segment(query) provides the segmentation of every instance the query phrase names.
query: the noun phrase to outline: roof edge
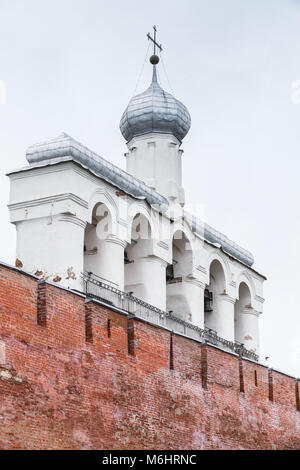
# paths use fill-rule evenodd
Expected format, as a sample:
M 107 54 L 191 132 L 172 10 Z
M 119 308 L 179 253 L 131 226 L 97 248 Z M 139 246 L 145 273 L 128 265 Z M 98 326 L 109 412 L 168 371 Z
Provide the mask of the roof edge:
M 55 139 L 30 146 L 26 152 L 26 157 L 31 168 L 42 166 L 53 163 L 59 163 L 68 160 L 72 160 L 89 170 L 97 176 L 102 178 L 134 198 L 139 199 L 144 199 L 155 209 L 161 212 L 165 212 L 169 205 L 167 199 L 149 187 L 142 181 L 138 179 L 111 163 L 101 157 L 65 133 L 63 133 Z

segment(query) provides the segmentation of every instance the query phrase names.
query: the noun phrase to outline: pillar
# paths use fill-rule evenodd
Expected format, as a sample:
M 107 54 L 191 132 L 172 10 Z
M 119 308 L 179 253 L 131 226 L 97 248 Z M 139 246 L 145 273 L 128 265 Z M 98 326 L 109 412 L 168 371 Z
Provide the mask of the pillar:
M 234 309 L 235 299 L 226 294 L 215 294 L 213 298 L 213 311 L 206 314 L 205 318 L 206 322 L 206 326 L 216 331 L 219 336 L 224 339 L 234 342 Z
M 238 322 L 236 320 L 236 333 L 235 331 L 236 340 L 244 344 L 244 347 L 249 350 L 254 352 L 255 354 L 259 354 L 259 323 L 259 312 L 250 307 L 245 307 L 239 314 Z
M 205 285 L 195 279 L 185 279 L 180 282 L 172 282 L 167 284 L 167 311 L 172 310 L 175 316 L 192 323 L 204 329 L 204 291 Z
M 167 264 L 164 260 L 154 255 L 143 257 L 134 259 L 135 262 L 125 265 L 125 290 L 128 292 L 133 292 L 133 295 L 150 304 L 164 311 L 166 310 L 166 268 Z
M 124 249 L 126 245 L 126 241 L 120 239 L 112 235 L 108 237 L 97 241 L 97 253 L 94 262 L 95 270 L 93 273 L 101 277 L 104 282 L 112 283 L 114 287 L 118 288 L 120 290 L 124 291 Z

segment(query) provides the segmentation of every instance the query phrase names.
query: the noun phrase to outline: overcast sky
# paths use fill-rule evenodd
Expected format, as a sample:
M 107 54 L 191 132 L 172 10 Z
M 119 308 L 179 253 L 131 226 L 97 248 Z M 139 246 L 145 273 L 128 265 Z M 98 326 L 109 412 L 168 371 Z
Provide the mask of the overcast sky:
M 176 95 L 189 109 L 192 119 L 192 128 L 183 143 L 183 176 L 187 202 L 193 204 L 204 204 L 206 221 L 255 254 L 255 268 L 266 275 L 264 315 L 261 319 L 261 356 L 271 356 L 267 364 L 300 377 L 299 240 L 300 104 L 293 103 L 293 83 L 300 79 L 300 0 L 126 0 L 0 0 L 0 202 L 1 232 L 0 260 L 13 264 L 15 259 L 15 227 L 9 224 L 7 207 L 9 187 L 6 171 L 26 165 L 25 149 L 33 143 L 53 138 L 64 131 L 117 165 L 124 168 L 126 146 L 119 130 L 119 120 L 136 87 L 148 45 L 145 35 L 155 23 L 158 28 L 158 39 L 164 46 L 163 56 L 168 79 L 160 63 L 159 74 L 162 86 Z M 142 91 L 150 84 L 151 65 L 146 62 L 137 90 Z

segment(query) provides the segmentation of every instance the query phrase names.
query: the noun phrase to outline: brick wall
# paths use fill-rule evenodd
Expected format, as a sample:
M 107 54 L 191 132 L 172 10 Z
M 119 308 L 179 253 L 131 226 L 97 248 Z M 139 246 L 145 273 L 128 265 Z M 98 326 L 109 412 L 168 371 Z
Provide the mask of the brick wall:
M 93 301 L 86 302 L 85 298 L 45 282 L 39 283 L 37 279 L 13 268 L 0 265 L 0 448 L 5 449 L 270 449 L 300 449 L 300 408 L 295 379 L 212 347 L 205 345 L 108 309 Z M 273 397 L 270 401 L 270 375 Z

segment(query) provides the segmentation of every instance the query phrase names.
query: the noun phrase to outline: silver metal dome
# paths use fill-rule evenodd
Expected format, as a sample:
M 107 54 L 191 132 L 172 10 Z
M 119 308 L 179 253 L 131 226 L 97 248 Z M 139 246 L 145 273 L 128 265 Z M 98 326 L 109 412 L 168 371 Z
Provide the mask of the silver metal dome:
M 120 129 L 123 136 L 127 142 L 134 137 L 153 132 L 156 133 L 173 134 L 180 142 L 184 138 L 190 129 L 191 121 L 190 115 L 186 107 L 178 100 L 173 96 L 162 89 L 158 83 L 156 72 L 156 67 L 154 64 L 152 83 L 146 91 L 133 97 L 130 101 L 122 116 L 120 123 Z

